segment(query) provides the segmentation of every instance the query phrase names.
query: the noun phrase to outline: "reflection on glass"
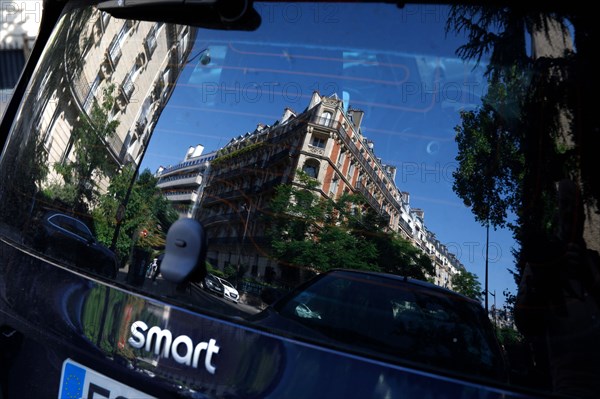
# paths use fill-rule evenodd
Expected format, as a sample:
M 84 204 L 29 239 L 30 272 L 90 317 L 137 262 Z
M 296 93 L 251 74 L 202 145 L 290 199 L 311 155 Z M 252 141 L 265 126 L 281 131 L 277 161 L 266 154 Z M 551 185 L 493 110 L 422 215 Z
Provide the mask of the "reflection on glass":
M 453 277 L 465 270 L 462 262 L 425 222 L 425 206 L 415 205 L 403 183 L 423 165 L 408 147 L 419 129 L 432 131 L 426 135 L 426 156 L 450 159 L 447 143 L 453 139 L 452 127 L 460 121 L 458 109 L 475 109 L 483 91 L 482 65 L 467 65 L 452 55 L 459 42 L 451 40 L 440 54 L 426 54 L 407 47 L 400 51 L 393 39 L 381 44 L 388 48 L 380 53 L 367 41 L 357 46 L 347 37 L 313 47 L 293 35 L 282 41 L 263 41 L 279 23 L 265 24 L 256 32 L 217 32 L 157 22 L 122 20 L 88 7 L 66 12 L 32 84 L 31 94 L 13 130 L 26 146 L 9 148 L 2 173 L 33 176 L 16 189 L 2 189 L 5 196 L 17 199 L 6 213 L 17 215 L 25 222 L 23 241 L 53 259 L 116 279 L 114 280 L 214 310 L 235 312 L 203 294 L 203 282 L 174 286 L 152 269 L 153 260 L 163 252 L 167 229 L 177 218 L 192 217 L 202 221 L 209 238 L 207 266 L 210 272 L 233 283 L 246 313 L 255 313 L 265 305 L 258 298 L 268 284 L 288 290 L 318 273 L 337 267 L 389 272 L 428 280 L 449 288 Z M 73 233 L 48 253 L 33 232 L 47 212 L 59 212 L 90 231 L 86 239 Z M 111 259 L 111 270 L 82 262 L 81 250 L 74 249 L 76 237 L 104 255 L 93 259 Z M 449 187 L 425 184 L 427 195 L 449 197 Z M 443 83 L 460 81 L 476 82 L 482 86 L 452 84 L 452 97 L 441 91 Z M 354 18 L 353 14 L 340 8 L 340 17 Z M 18 169 L 11 172 L 11 161 L 22 161 Z
M 432 286 L 401 278 L 368 273 L 336 271 L 321 275 L 282 299 L 270 310 L 257 315 L 254 319 L 257 324 L 291 331 L 308 329 L 307 336 L 317 335 L 322 338 L 369 349 L 390 356 L 472 375 L 483 375 L 500 380 L 507 379 L 503 357 L 494 336 L 491 324 L 486 318 L 484 310 L 474 302 Z
M 254 32 L 214 31 L 166 23 L 118 19 L 91 7 L 75 8 L 64 15 L 35 74 L 5 150 L 0 171 L 0 227 L 3 233 L 55 262 L 106 277 L 119 284 L 204 311 L 246 317 L 264 309 L 267 289 L 286 291 L 319 274 L 335 268 L 357 269 L 413 277 L 465 293 L 492 308 L 494 321 L 506 331 L 515 331 L 510 309 L 499 312 L 502 290 L 514 294 L 512 249 L 518 254 L 519 266 L 565 256 L 565 237 L 576 237 L 579 251 L 587 256 L 581 220 L 588 216 L 572 198 L 593 198 L 595 177 L 572 166 L 581 164 L 569 129 L 591 123 L 576 119 L 576 110 L 557 71 L 536 72 L 533 60 L 575 57 L 566 18 L 544 16 L 545 26 L 528 26 L 533 55 L 528 55 L 523 22 L 503 9 L 485 28 L 489 32 L 502 30 L 490 61 L 484 47 L 477 46 L 477 8 L 433 7 L 431 16 L 411 7 L 401 10 L 392 5 L 339 5 L 334 6 L 336 23 L 328 23 L 306 9 L 296 23 L 300 30 L 289 29 L 290 21 L 263 7 L 263 25 Z M 207 279 L 176 285 L 165 280 L 152 262 L 163 254 L 167 230 L 179 217 L 201 220 L 208 235 Z M 427 330 L 445 331 L 444 337 L 456 335 L 444 313 L 404 298 L 387 299 L 391 324 L 417 309 L 433 317 Z M 307 301 L 295 303 L 289 313 L 303 320 L 326 322 L 327 314 Z M 545 29 L 563 39 L 557 48 L 545 43 Z M 360 29 L 342 32 L 339 26 L 378 27 L 373 32 Z M 494 276 L 483 289 L 476 277 L 489 273 Z M 577 191 L 564 180 L 573 179 L 588 191 Z M 549 87 L 552 101 L 536 101 Z M 471 353 L 485 363 L 488 359 L 483 350 Z M 550 123 L 540 123 L 539 115 L 554 115 Z M 475 333 L 462 331 L 463 337 L 477 341 Z M 515 60 L 507 69 L 498 60 Z M 422 351 L 438 350 L 430 341 Z M 494 307 L 487 304 L 488 294 L 494 295 Z M 423 339 L 420 329 L 410 339 Z M 521 53 L 513 54 L 515 42 Z
M 17 199 L 5 213 L 18 216 L 12 223 L 25 221 L 25 242 L 35 241 L 36 248 L 45 250 L 38 228 L 41 219 L 48 220 L 45 215 L 54 211 L 64 214 L 66 220 L 80 221 L 85 229 L 90 229 L 87 239 L 70 231 L 72 240 L 57 238 L 59 229 L 49 235 L 55 243 L 54 257 L 91 271 L 121 268 L 132 262 L 143 262 L 152 248 L 160 246 L 170 225 L 178 216 L 160 197 L 151 202 L 141 197 L 156 192 L 156 179 L 150 174 L 138 173 L 141 161 L 155 126 L 168 100 L 181 69 L 180 62 L 191 49 L 188 36 L 193 34 L 193 28 L 112 18 L 91 7 L 67 13 L 54 36 L 49 48 L 55 51 L 55 57 L 48 57 L 40 68 L 35 101 L 29 101 L 14 131 L 29 147 L 11 157 L 16 160 L 36 154 L 27 164 L 19 164 L 16 173 L 22 176 L 23 188 L 7 192 Z M 90 267 L 89 260 L 101 262 L 107 256 L 86 256 L 74 247 L 78 243 L 98 247 L 97 254 L 113 253 L 110 265 Z M 147 249 L 140 258 L 131 259 L 133 245 Z M 10 155 L 6 162 L 9 170 L 17 165 L 10 167 Z M 115 278 L 116 273 L 101 272 Z M 58 226 L 48 221 L 47 226 Z

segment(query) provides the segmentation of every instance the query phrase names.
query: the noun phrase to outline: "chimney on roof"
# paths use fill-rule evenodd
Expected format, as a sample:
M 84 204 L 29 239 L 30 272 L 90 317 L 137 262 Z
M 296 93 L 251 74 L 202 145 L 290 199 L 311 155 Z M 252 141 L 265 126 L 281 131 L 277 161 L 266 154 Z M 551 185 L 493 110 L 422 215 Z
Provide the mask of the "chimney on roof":
M 360 128 L 362 120 L 364 116 L 364 111 L 355 109 L 349 109 L 348 111 L 348 115 L 350 119 L 354 125 L 357 129 Z
M 286 107 L 284 111 L 284 113 L 281 119 L 281 124 L 285 123 L 285 122 L 293 117 L 296 117 L 296 114 L 290 108 Z
M 387 173 L 391 178 L 391 179 L 395 181 L 396 174 L 397 168 L 394 166 L 389 165 L 385 165 L 385 170 Z
M 418 218 L 422 221 L 424 220 L 424 211 L 422 209 L 418 208 L 413 208 L 412 210 Z
M 321 102 L 321 97 L 318 91 L 315 90 L 312 95 L 310 102 L 307 108 L 309 110 Z
M 197 157 L 201 155 L 204 149 L 204 146 L 199 144 L 198 145 L 194 147 L 192 145 L 188 150 L 188 151 L 184 160 L 187 160 L 191 158 Z
M 410 194 L 407 192 L 403 192 L 401 193 L 402 197 L 402 201 L 408 205 L 409 205 L 410 201 Z

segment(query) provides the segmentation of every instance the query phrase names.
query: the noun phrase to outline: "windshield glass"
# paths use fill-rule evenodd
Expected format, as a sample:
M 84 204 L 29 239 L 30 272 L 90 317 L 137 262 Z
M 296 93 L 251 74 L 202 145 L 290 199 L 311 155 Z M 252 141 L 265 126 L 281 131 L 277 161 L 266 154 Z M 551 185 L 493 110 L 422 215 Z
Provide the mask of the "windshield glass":
M 503 378 L 503 360 L 499 348 L 495 343 L 481 307 L 474 303 L 440 290 L 436 291 L 426 289 L 402 280 L 383 276 L 336 272 L 322 277 L 306 287 L 297 290 L 285 300 L 278 303 L 276 309 L 281 316 L 307 327 L 328 338 L 354 346 L 365 347 L 392 356 L 447 369 L 453 369 L 472 375 Z
M 233 287 L 228 281 L 221 279 L 220 278 L 221 283 L 228 287 L 234 288 Z
M 122 19 L 91 5 L 68 7 L 61 17 L 37 65 L 3 151 L 0 175 L 0 232 L 41 259 L 187 309 L 316 342 L 355 347 L 360 353 L 485 378 L 500 366 L 520 373 L 511 382 L 551 391 L 545 375 L 551 371 L 535 325 L 553 318 L 552 310 L 565 306 L 564 291 L 593 308 L 587 293 L 599 274 L 594 267 L 552 281 L 560 298 L 539 299 L 528 286 L 518 292 L 522 274 L 538 276 L 529 268 L 565 259 L 594 266 L 597 184 L 586 168 L 592 158 L 574 131 L 583 131 L 592 123 L 578 112 L 580 86 L 567 86 L 588 64 L 577 65 L 580 48 L 575 47 L 576 24 L 569 15 L 456 6 L 375 4 L 258 2 L 253 5 L 261 20 L 256 30 L 219 30 L 153 20 Z M 176 282 L 160 271 L 168 230 L 178 218 L 199 220 L 207 236 L 207 256 L 198 267 L 237 289 L 234 300 L 219 282 L 199 272 Z M 371 288 L 361 275 L 343 293 L 335 291 L 347 282 L 320 280 L 309 300 L 284 296 L 302 283 L 333 269 L 351 269 L 414 278 L 463 294 L 476 302 L 447 301 L 432 286 L 408 292 Z M 87 240 L 75 240 L 48 225 L 48 214 L 66 216 L 87 233 Z M 381 322 L 383 326 L 372 343 L 363 346 L 353 341 Z M 516 300 L 525 300 L 522 329 L 514 325 Z M 595 335 L 583 316 L 567 324 Z M 274 317 L 266 305 L 283 296 L 286 300 Z M 513 353 L 522 354 L 511 365 L 499 365 Z M 526 313 L 539 305 L 550 313 Z M 547 339 L 564 339 L 561 330 Z M 574 277 L 573 288 L 561 285 Z M 364 305 L 373 298 L 383 305 Z M 504 351 L 500 356 L 495 331 Z

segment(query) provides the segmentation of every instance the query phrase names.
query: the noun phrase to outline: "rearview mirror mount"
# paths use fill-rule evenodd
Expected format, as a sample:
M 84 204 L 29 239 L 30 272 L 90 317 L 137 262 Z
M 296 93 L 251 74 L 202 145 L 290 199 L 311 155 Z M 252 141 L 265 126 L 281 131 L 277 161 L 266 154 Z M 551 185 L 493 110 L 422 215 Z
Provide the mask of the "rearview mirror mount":
M 165 254 L 161 264 L 161 274 L 167 280 L 178 284 L 187 281 L 201 281 L 206 276 L 207 272 L 205 263 L 207 246 L 207 240 L 205 232 L 201 224 L 197 220 L 191 219 L 180 219 L 171 226 L 167 234 L 165 249 Z

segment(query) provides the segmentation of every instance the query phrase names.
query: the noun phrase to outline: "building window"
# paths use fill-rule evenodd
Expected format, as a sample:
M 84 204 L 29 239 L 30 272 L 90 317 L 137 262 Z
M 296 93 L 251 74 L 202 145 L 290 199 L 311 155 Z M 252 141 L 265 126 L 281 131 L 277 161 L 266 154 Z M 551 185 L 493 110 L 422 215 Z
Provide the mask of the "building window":
M 337 192 L 338 188 L 339 180 L 337 177 L 333 179 L 331 184 L 330 193 L 333 196 L 335 196 Z
M 151 57 L 157 47 L 157 36 L 158 30 L 162 25 L 161 23 L 157 23 L 152 26 L 152 27 L 147 35 L 144 44 L 145 42 L 147 53 L 148 51 L 148 56 Z
M 331 112 L 323 112 L 321 118 L 321 124 L 325 126 L 331 126 L 333 116 Z
M 137 77 L 139 71 L 140 65 L 136 62 L 132 67 L 126 77 L 122 84 L 123 93 L 126 97 L 128 101 L 135 88 L 134 86 L 134 82 Z
M 305 163 L 302 170 L 309 176 L 316 179 L 318 177 L 318 173 L 320 165 L 318 161 L 312 159 L 308 159 Z
M 127 20 L 122 27 L 119 32 L 115 37 L 113 41 L 109 47 L 109 54 L 113 65 L 116 65 L 120 58 L 122 54 L 121 49 L 122 46 L 125 41 L 127 34 L 133 26 L 133 22 L 128 20 Z
M 337 164 L 338 168 L 340 168 L 341 169 L 345 160 L 346 153 L 343 151 L 341 151 L 338 158 Z
M 83 107 L 87 112 L 90 109 L 96 94 L 100 81 L 100 77 L 101 76 L 97 75 L 88 92 L 84 101 Z
M 319 137 L 313 137 L 311 143 L 312 146 L 319 148 L 325 148 L 327 139 Z
M 165 98 L 169 90 L 169 87 L 171 83 L 170 80 L 170 69 L 166 69 L 162 76 L 161 85 L 160 83 L 161 89 L 161 95 L 163 99 Z
M 102 12 L 102 27 L 103 31 L 105 31 L 107 26 L 110 19 L 110 14 L 106 12 Z
M 348 171 L 348 175 L 347 175 L 349 179 L 351 179 L 354 173 L 355 169 L 355 167 L 354 163 L 351 162 Z

